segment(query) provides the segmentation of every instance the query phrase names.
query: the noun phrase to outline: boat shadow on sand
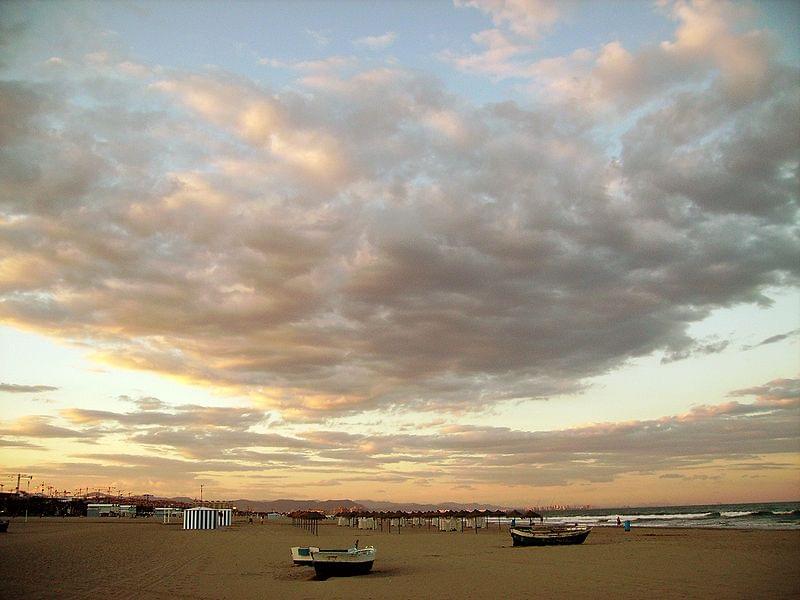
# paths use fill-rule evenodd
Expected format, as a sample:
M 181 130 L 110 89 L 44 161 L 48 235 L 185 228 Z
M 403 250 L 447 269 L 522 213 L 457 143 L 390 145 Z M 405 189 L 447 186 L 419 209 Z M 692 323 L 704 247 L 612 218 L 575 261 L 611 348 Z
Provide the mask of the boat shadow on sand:
M 345 575 L 319 576 L 312 571 L 305 579 L 309 581 L 322 581 L 338 579 L 358 579 L 362 578 L 377 579 L 392 577 L 412 572 L 410 570 L 401 568 L 381 568 L 379 569 L 373 568 L 370 572 L 361 574 Z

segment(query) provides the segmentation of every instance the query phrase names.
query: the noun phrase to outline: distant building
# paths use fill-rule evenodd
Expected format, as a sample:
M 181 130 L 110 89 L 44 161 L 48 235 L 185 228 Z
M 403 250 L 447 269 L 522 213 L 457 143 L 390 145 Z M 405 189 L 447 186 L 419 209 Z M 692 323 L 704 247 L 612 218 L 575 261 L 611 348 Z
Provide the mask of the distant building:
M 136 505 L 103 504 L 95 504 L 91 503 L 87 505 L 87 517 L 136 517 Z

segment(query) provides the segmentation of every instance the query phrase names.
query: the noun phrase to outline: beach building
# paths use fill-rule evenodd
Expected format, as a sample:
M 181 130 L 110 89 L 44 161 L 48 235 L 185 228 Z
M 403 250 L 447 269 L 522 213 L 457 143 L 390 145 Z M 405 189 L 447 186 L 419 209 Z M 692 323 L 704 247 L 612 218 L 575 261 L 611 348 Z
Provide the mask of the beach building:
M 115 508 L 119 505 L 109 504 L 105 504 L 91 503 L 87 505 L 87 517 L 101 517 L 116 516 Z
M 137 512 L 135 505 L 104 504 L 98 503 L 87 504 L 87 517 L 135 517 Z
M 221 509 L 216 509 L 217 513 L 217 527 L 223 527 L 232 525 L 233 517 L 233 509 L 227 508 Z
M 200 507 L 186 509 L 183 513 L 183 529 L 216 529 L 217 525 L 217 512 L 214 508 Z
M 233 509 L 226 508 L 220 509 L 205 507 L 194 507 L 183 511 L 183 529 L 214 529 L 232 525 L 233 517 Z

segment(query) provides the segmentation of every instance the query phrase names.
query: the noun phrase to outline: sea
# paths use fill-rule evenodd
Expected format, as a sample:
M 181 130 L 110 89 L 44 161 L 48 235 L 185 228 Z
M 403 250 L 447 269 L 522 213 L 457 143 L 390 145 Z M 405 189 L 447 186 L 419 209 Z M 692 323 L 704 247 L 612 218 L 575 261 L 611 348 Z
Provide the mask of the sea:
M 623 522 L 630 521 L 631 526 L 652 527 L 789 530 L 800 529 L 800 501 L 744 504 L 725 504 L 651 507 L 633 507 L 584 509 L 544 512 L 544 523 L 576 523 L 598 527 L 609 526 L 617 526 L 617 517 Z

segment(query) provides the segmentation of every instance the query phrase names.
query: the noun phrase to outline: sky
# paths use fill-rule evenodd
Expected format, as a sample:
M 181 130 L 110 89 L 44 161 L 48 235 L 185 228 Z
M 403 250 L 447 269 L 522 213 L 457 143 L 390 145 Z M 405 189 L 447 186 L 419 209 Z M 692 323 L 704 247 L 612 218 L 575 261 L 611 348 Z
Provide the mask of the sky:
M 800 5 L 793 2 L 467 0 L 398 2 L 3 2 L 0 13 L 0 485 L 12 489 L 16 473 L 32 474 L 31 489 L 102 490 L 197 497 L 202 483 L 205 498 L 340 498 L 425 502 L 480 502 L 521 507 L 560 504 L 609 506 L 800 500 L 800 185 Z

